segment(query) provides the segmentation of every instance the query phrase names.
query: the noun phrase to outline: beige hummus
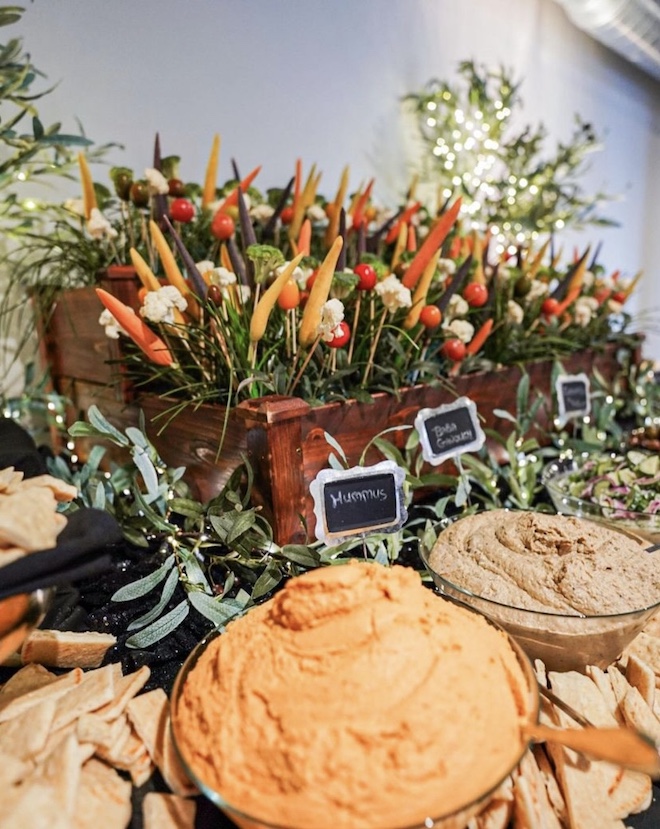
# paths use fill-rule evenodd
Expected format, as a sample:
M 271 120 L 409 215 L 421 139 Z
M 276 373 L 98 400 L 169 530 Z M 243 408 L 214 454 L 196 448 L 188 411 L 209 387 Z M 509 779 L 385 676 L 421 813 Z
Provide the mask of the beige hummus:
M 600 524 L 568 516 L 520 511 L 493 510 L 460 519 L 440 534 L 429 558 L 431 568 L 449 581 L 480 596 L 520 608 L 567 614 L 606 615 L 646 608 L 660 601 L 660 552 L 648 553 L 641 542 Z
M 183 756 L 198 778 L 223 795 L 229 804 L 259 820 L 297 829 L 382 829 L 423 824 L 424 817 L 448 814 L 489 790 L 508 773 L 522 754 L 521 720 L 529 719 L 531 694 L 525 676 L 506 636 L 480 617 L 433 594 L 410 568 L 353 562 L 349 565 L 320 568 L 292 580 L 272 599 L 231 623 L 224 633 L 213 639 L 189 675 L 173 708 L 174 732 Z

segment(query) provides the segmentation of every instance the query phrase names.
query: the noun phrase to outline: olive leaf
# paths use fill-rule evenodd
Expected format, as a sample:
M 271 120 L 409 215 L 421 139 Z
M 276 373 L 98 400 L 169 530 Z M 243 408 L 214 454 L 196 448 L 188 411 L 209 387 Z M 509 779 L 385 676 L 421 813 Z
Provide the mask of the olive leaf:
M 167 557 L 164 563 L 150 574 L 122 587 L 113 594 L 111 598 L 114 601 L 120 602 L 133 600 L 145 595 L 165 579 L 169 571 L 174 567 L 175 558 L 173 554 Z
M 161 618 L 139 632 L 128 638 L 125 643 L 128 648 L 145 648 L 159 641 L 174 631 L 184 620 L 188 616 L 190 608 L 189 602 L 185 599 Z
M 156 605 L 147 612 L 130 623 L 127 629 L 129 631 L 141 628 L 149 624 L 159 617 L 171 599 L 179 582 L 177 569 L 173 568 L 168 575 L 162 590 L 160 598 Z

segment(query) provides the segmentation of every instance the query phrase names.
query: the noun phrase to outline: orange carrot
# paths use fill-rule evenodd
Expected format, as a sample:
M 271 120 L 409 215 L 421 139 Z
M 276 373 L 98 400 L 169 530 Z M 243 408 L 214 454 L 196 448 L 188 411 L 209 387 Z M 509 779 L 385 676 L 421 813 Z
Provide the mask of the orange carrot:
M 436 222 L 431 228 L 424 241 L 404 274 L 402 281 L 404 287 L 411 289 L 415 286 L 418 280 L 432 256 L 442 244 L 457 218 L 461 205 L 461 200 L 459 196 L 454 203 Z
M 555 314 L 558 317 L 565 312 L 572 303 L 577 299 L 581 292 L 581 285 L 577 285 L 569 289 L 564 300 L 560 302 L 556 309 Z
M 248 188 L 261 170 L 261 165 L 259 165 L 244 178 L 240 183 L 224 200 L 216 212 L 221 212 L 232 206 L 236 206 L 238 201 L 238 193 L 239 187 L 245 193 Z
M 391 243 L 399 237 L 398 236 L 402 224 L 408 224 L 413 215 L 422 207 L 421 202 L 415 202 L 415 203 L 406 208 L 398 219 L 393 225 L 388 232 L 385 240 L 387 245 Z
M 305 219 L 301 227 L 297 243 L 297 251 L 304 256 L 310 256 L 311 234 L 312 228 L 310 219 Z
M 372 178 L 367 185 L 357 200 L 352 215 L 354 228 L 358 228 L 362 223 L 364 219 L 364 213 L 374 185 L 374 179 Z
M 474 355 L 478 353 L 491 332 L 495 321 L 491 318 L 483 323 L 466 347 L 466 355 Z
M 339 186 L 332 205 L 332 210 L 329 216 L 329 221 L 324 238 L 324 244 L 326 248 L 330 247 L 334 239 L 338 235 L 341 211 L 346 195 L 348 189 L 350 168 L 346 166 L 342 173 Z
M 156 364 L 164 366 L 171 366 L 174 362 L 172 355 L 164 341 L 153 332 L 140 317 L 136 314 L 134 310 L 106 291 L 100 288 L 95 288 L 96 292 L 104 306 L 113 316 L 119 325 L 125 330 L 140 349 Z
M 416 233 L 414 225 L 410 224 L 407 229 L 407 239 L 406 248 L 407 252 L 416 252 L 417 248 L 417 244 Z

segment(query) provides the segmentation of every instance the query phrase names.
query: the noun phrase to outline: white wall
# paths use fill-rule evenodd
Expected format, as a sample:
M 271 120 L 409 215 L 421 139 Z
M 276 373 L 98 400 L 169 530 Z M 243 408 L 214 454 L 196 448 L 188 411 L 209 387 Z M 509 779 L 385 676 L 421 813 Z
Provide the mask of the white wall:
M 296 157 L 302 158 L 305 170 L 315 161 L 323 172 L 320 191 L 333 196 L 343 165 L 350 163 L 352 185 L 376 175 L 375 197 L 390 204 L 404 193 L 408 178 L 399 101 L 406 92 L 417 91 L 433 76 L 452 80 L 459 60 L 470 59 L 492 66 L 509 66 L 521 81 L 525 123 L 544 123 L 555 140 L 569 140 L 576 111 L 591 122 L 606 143 L 582 181 L 586 193 L 602 190 L 623 195 L 606 213 L 622 225 L 615 229 L 590 228 L 578 237 L 566 236 L 567 245 L 603 242 L 602 262 L 631 276 L 642 267 L 646 273 L 632 307 L 648 337 L 646 354 L 660 360 L 660 253 L 658 193 L 660 185 L 659 155 L 660 85 L 576 29 L 552 0 L 136 0 L 33 0 L 13 34 L 20 34 L 37 65 L 58 87 L 38 105 L 44 122 L 60 121 L 70 130 L 78 117 L 94 142 L 118 141 L 126 147 L 111 158 L 139 172 L 151 165 L 154 135 L 159 132 L 163 154 L 181 154 L 184 179 L 201 181 L 214 132 L 222 134 L 220 180 L 231 176 L 230 158 L 235 158 L 242 172 L 262 163 L 258 187 L 281 186 L 292 176 Z

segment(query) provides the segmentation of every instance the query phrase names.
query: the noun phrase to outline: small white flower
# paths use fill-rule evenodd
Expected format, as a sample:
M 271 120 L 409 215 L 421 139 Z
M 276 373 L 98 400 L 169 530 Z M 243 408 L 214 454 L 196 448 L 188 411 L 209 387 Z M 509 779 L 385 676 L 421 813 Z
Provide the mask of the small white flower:
M 87 223 L 87 230 L 91 237 L 98 240 L 105 238 L 110 239 L 116 238 L 118 234 L 109 221 L 105 217 L 98 208 L 92 208 L 89 219 Z
M 573 314 L 574 318 L 574 322 L 582 327 L 586 327 L 594 316 L 594 312 L 598 309 L 598 302 L 592 297 L 579 297 L 575 303 Z
M 312 223 L 321 223 L 327 221 L 327 216 L 325 211 L 323 207 L 318 203 L 314 203 L 307 208 L 306 214 Z
M 510 299 L 507 304 L 507 313 L 506 317 L 508 322 L 515 324 L 519 324 L 522 323 L 524 316 L 523 308 L 516 302 Z
M 140 310 L 140 315 L 147 320 L 154 323 L 174 323 L 174 309 L 181 311 L 185 310 L 187 306 L 187 301 L 176 287 L 170 285 L 159 288 L 157 291 L 149 291 L 145 296 L 144 302 Z
M 159 194 L 164 195 L 169 193 L 169 185 L 167 180 L 160 171 L 154 168 L 145 168 L 145 176 L 150 194 L 154 195 Z
M 317 333 L 326 342 L 330 342 L 334 339 L 336 330 L 344 318 L 344 305 L 339 299 L 330 299 L 321 307 L 321 321 L 318 326 Z
M 85 215 L 84 204 L 84 200 L 81 198 L 69 198 L 63 203 L 63 207 L 70 212 L 82 217 Z
M 272 216 L 274 212 L 274 208 L 266 203 L 262 203 L 251 208 L 250 213 L 251 217 L 260 222 L 267 222 Z
M 528 292 L 525 296 L 525 300 L 529 303 L 541 297 L 545 296 L 548 292 L 549 288 L 548 284 L 540 280 L 532 280 L 530 288 Z
M 390 313 L 395 313 L 399 308 L 410 307 L 412 303 L 412 299 L 410 290 L 404 286 L 393 273 L 381 281 L 377 283 L 374 289 L 381 299 L 383 303 Z
M 101 314 L 98 321 L 100 325 L 104 326 L 106 336 L 111 339 L 118 339 L 121 334 L 128 336 L 127 332 L 122 327 L 108 309 L 104 309 Z
M 446 310 L 446 317 L 452 319 L 465 316 L 469 310 L 469 305 L 465 299 L 457 293 L 454 293 L 450 298 Z
M 466 320 L 454 319 L 443 327 L 464 343 L 469 343 L 472 339 L 474 335 L 474 326 Z

